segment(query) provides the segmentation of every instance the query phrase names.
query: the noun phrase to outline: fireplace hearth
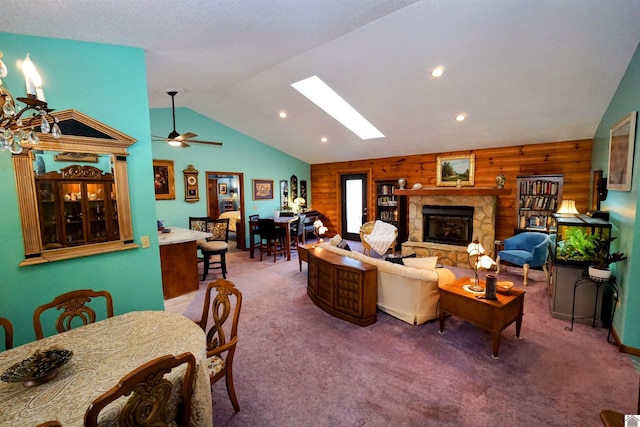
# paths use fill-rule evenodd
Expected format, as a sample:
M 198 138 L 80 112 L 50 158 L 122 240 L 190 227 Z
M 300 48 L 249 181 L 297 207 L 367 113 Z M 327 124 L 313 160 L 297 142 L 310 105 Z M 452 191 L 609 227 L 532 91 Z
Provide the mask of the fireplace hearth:
M 472 241 L 474 206 L 452 206 L 430 205 L 425 205 L 422 207 L 423 221 L 423 241 L 461 246 L 467 246 Z

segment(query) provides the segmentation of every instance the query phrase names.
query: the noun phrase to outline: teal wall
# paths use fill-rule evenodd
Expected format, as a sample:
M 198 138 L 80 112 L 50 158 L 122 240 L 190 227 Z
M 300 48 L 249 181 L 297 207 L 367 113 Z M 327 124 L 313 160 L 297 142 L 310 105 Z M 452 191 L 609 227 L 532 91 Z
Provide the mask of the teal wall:
M 638 204 L 638 195 L 640 160 L 640 150 L 637 129 L 636 136 L 631 192 L 609 190 L 607 198 L 601 205 L 601 209 L 610 212 L 610 220 L 613 225 L 613 235 L 619 237 L 614 243 L 614 249 L 625 253 L 630 258 L 625 262 L 617 263 L 614 267 L 620 289 L 620 305 L 615 314 L 614 326 L 624 345 L 635 348 L 640 348 L 640 310 L 636 309 L 640 298 L 640 283 L 637 279 L 640 275 L 640 263 L 635 261 L 640 259 L 640 233 L 635 233 L 634 226 L 640 223 Z M 640 45 L 639 45 L 614 96 L 601 121 L 594 137 L 592 160 L 592 170 L 602 170 L 605 177 L 607 174 L 609 151 L 609 129 L 629 113 L 640 109 Z
M 160 160 L 172 160 L 174 165 L 176 200 L 157 200 L 156 205 L 158 219 L 163 220 L 165 226 L 176 226 L 188 228 L 188 216 L 207 216 L 207 205 L 206 172 L 222 171 L 244 173 L 244 187 L 241 192 L 245 206 L 245 222 L 249 215 L 271 216 L 280 207 L 279 182 L 282 178 L 288 180 L 292 175 L 296 175 L 299 181 L 304 180 L 308 182 L 307 191 L 310 196 L 310 165 L 206 117 L 187 108 L 176 108 L 176 130 L 180 133 L 192 132 L 198 135 L 196 139 L 223 142 L 223 147 L 193 143 L 187 148 L 173 147 L 164 142 L 153 142 L 153 158 Z M 196 203 L 187 203 L 184 199 L 184 180 L 183 171 L 191 163 L 199 172 L 199 187 L 200 201 Z M 171 108 L 150 110 L 151 128 L 153 135 L 167 136 L 172 129 Z M 252 183 L 253 179 L 274 180 L 274 200 L 252 200 Z M 308 200 L 308 205 L 312 207 L 312 200 Z M 167 95 L 167 103 L 171 99 Z
M 23 60 L 28 52 L 42 76 L 45 94 L 50 106 L 58 110 L 75 109 L 138 140 L 129 150 L 128 166 L 134 238 L 139 245 L 141 236 L 151 236 L 152 245 L 150 249 L 137 249 L 19 268 L 24 251 L 11 156 L 8 152 L 0 152 L 0 236 L 0 316 L 7 317 L 14 325 L 16 346 L 35 339 L 32 323 L 32 313 L 37 306 L 66 291 L 84 288 L 103 289 L 113 293 L 115 314 L 144 309 L 163 309 L 159 254 L 157 240 L 155 202 L 152 178 L 152 158 L 144 50 L 133 48 L 0 33 L 0 51 L 10 74 L 2 82 L 16 97 L 25 95 L 24 79 L 16 64 L 18 60 Z

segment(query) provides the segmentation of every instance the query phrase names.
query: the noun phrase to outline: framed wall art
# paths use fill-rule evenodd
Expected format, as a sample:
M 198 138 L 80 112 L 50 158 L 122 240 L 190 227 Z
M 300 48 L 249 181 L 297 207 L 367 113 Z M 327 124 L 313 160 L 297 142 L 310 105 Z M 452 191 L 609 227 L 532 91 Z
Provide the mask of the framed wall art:
M 253 179 L 253 200 L 273 199 L 274 189 L 274 180 Z
M 198 170 L 193 167 L 193 165 L 189 165 L 185 170 L 183 170 L 185 186 L 185 201 L 192 203 L 199 201 L 198 176 Z
M 170 160 L 153 160 L 154 188 L 156 200 L 175 200 L 174 170 L 174 163 Z
M 222 183 L 218 184 L 218 193 L 221 194 L 227 194 L 228 192 L 228 187 L 226 183 Z
M 637 119 L 637 112 L 633 111 L 627 115 L 617 123 L 610 129 L 610 139 L 607 190 L 631 191 L 632 174 L 634 153 L 636 123 Z
M 289 204 L 288 181 L 286 180 L 280 180 L 280 206 L 281 210 L 286 210 L 289 208 Z
M 475 154 L 467 155 L 438 156 L 437 161 L 436 170 L 437 186 L 459 186 L 472 186 L 474 185 L 475 163 Z

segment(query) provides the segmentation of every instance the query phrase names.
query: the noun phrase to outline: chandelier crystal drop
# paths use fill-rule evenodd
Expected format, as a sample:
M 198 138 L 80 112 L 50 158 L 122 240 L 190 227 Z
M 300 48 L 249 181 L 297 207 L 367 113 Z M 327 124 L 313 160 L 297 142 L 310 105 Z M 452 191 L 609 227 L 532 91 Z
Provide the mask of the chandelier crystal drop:
M 27 54 L 23 67 L 27 90 L 27 97 L 15 98 L 3 84 L 2 80 L 0 79 L 0 103 L 2 107 L 0 111 L 0 151 L 8 151 L 14 154 L 21 154 L 24 145 L 32 146 L 39 144 L 39 138 L 35 130 L 39 126 L 41 134 L 50 134 L 56 139 L 61 137 L 62 133 L 58 123 L 58 119 L 50 114 L 53 110 L 48 108 L 42 87 L 42 81 L 35 67 Z M 0 52 L 0 78 L 8 75 L 8 70 L 2 59 L 4 53 Z M 15 100 L 26 105 L 17 111 Z M 33 112 L 31 116 L 24 115 L 29 111 Z

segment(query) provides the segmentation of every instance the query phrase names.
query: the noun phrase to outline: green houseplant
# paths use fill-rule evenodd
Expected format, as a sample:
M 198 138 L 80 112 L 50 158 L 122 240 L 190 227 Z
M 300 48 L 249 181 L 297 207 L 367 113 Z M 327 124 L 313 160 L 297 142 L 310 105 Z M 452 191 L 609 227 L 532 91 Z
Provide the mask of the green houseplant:
M 558 249 L 558 258 L 560 259 L 581 262 L 589 265 L 589 275 L 593 277 L 605 280 L 610 277 L 609 265 L 615 262 L 626 260 L 628 258 L 622 253 L 618 252 L 610 253 L 610 243 L 617 238 L 608 235 L 596 234 L 588 234 L 583 228 L 578 227 L 567 229 L 564 239 Z

